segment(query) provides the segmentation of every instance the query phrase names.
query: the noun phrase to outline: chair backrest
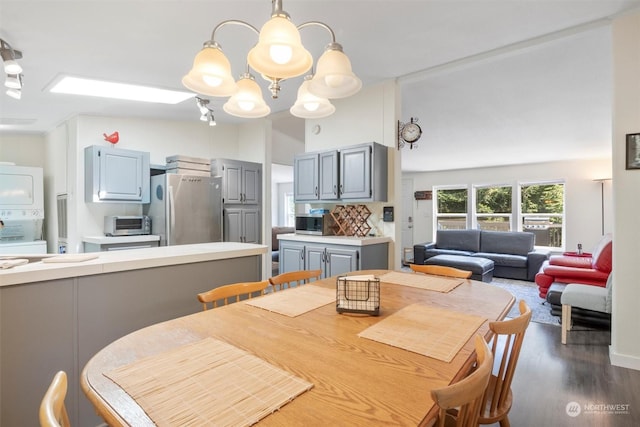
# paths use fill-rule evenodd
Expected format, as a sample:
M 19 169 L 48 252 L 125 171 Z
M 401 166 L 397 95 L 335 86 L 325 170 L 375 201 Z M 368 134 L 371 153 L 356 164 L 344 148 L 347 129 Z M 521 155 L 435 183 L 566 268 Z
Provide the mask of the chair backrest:
M 478 420 L 480 413 L 482 397 L 488 384 L 492 369 L 493 363 L 493 356 L 487 344 L 481 335 L 475 335 L 475 345 L 477 360 L 477 367 L 470 375 L 458 382 L 443 388 L 432 390 L 431 395 L 435 402 L 440 408 L 437 426 L 444 427 L 448 409 L 458 408 L 455 424 L 456 427 L 474 427 L 478 426 Z
M 319 270 L 300 270 L 279 274 L 268 279 L 274 291 L 277 291 L 285 288 L 285 285 L 290 288 L 294 284 L 297 286 L 304 284 L 309 283 L 310 279 L 319 280 L 323 271 Z
M 510 320 L 491 322 L 489 324 L 490 329 L 494 334 L 492 341 L 492 353 L 496 358 L 501 355 L 499 367 L 497 373 L 492 377 L 490 385 L 483 399 L 483 412 L 480 417 L 487 418 L 500 417 L 507 414 L 511 406 L 511 386 L 526 330 L 530 322 L 532 315 L 531 309 L 523 299 L 519 303 L 520 316 Z
M 473 273 L 470 271 L 464 270 L 451 267 L 435 265 L 428 265 L 410 264 L 410 268 L 415 272 L 451 277 L 462 278 L 470 278 Z
M 58 371 L 54 377 L 42 400 L 39 411 L 40 427 L 70 427 L 70 424 L 64 401 L 67 393 L 67 374 L 63 371 Z
M 197 295 L 198 300 L 203 304 L 203 312 L 208 309 L 208 303 L 211 303 L 213 308 L 230 303 L 229 299 L 233 297 L 233 303 L 239 300 L 241 296 L 245 295 L 249 298 L 252 298 L 254 293 L 259 293 L 259 295 L 263 295 L 265 290 L 269 285 L 269 283 L 266 279 L 265 281 L 253 282 L 247 282 L 231 284 L 218 287 L 206 292 Z M 220 300 L 223 303 L 219 304 Z

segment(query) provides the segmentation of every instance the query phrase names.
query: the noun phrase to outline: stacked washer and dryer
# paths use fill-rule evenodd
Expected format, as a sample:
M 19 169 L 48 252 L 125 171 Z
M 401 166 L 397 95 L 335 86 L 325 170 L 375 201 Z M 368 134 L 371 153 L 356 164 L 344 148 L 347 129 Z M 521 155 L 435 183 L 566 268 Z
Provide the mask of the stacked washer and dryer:
M 28 167 L 9 164 L 0 164 L 0 254 L 47 254 L 47 244 L 43 237 L 44 211 L 43 176 L 43 169 L 38 167 Z

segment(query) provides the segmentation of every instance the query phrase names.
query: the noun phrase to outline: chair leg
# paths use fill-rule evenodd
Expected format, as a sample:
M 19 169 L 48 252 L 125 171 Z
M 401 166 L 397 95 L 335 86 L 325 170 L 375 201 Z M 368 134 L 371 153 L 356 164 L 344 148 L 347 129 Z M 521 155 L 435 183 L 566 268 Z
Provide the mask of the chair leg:
M 562 336 L 561 340 L 562 344 L 566 344 L 567 335 L 567 331 L 571 330 L 571 305 L 562 305 L 562 318 L 561 327 L 562 331 L 561 332 Z

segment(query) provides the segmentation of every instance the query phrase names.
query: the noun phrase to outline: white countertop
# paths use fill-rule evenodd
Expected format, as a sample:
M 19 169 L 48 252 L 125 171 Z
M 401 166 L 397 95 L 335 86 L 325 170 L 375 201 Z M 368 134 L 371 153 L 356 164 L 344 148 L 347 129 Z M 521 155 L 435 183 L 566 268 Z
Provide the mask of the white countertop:
M 115 251 L 111 252 L 99 252 L 97 258 L 80 262 L 56 263 L 45 263 L 38 261 L 7 269 L 0 269 L 0 286 L 4 286 L 41 281 L 140 269 L 156 267 L 234 258 L 265 254 L 268 246 L 255 244 L 226 242 L 197 244 L 169 246 Z M 48 254 L 39 257 L 65 257 L 65 255 Z M 65 254 L 70 257 L 78 254 Z
M 366 237 L 344 236 L 325 236 L 311 235 L 290 233 L 288 234 L 278 234 L 277 239 L 281 240 L 307 242 L 326 244 L 333 244 L 355 246 L 363 246 L 384 243 L 388 243 L 392 241 L 391 237 L 383 236 Z
M 86 236 L 82 238 L 82 242 L 92 243 L 101 245 L 106 244 L 129 243 L 156 241 L 160 241 L 160 236 L 156 235 L 145 235 L 123 236 L 106 236 L 102 235 L 100 236 Z

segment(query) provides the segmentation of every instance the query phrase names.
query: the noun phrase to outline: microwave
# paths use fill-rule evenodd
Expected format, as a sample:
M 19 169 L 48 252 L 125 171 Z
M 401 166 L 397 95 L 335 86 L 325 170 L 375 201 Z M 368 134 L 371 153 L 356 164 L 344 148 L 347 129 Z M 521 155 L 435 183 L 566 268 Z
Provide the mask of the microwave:
M 321 235 L 334 235 L 335 233 L 334 228 L 335 222 L 329 213 L 324 214 L 313 214 L 297 215 L 295 219 L 295 232 L 298 234 Z
M 149 216 L 143 215 L 138 216 L 106 216 L 104 222 L 104 232 L 106 236 L 120 236 L 143 235 L 147 235 L 151 233 L 151 220 Z

